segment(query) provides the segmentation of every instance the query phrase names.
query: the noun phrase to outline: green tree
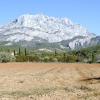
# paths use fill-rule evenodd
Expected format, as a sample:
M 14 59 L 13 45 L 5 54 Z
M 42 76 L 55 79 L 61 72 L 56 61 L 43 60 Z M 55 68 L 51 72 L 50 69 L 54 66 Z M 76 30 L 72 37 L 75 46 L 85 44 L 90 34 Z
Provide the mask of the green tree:
M 25 47 L 25 56 L 27 56 L 27 51 Z
M 16 55 L 16 51 L 14 49 L 14 57 Z
M 55 51 L 54 55 L 57 56 L 57 50 L 55 48 Z
M 21 51 L 19 47 L 19 53 L 17 54 L 21 55 Z

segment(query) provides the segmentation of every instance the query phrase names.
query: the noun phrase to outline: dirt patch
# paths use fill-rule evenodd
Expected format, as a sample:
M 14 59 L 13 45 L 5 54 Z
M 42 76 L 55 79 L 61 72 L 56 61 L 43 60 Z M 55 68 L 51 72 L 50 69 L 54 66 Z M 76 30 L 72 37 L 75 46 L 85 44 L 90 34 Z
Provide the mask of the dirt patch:
M 5 64 L 0 64 L 0 100 L 100 100 L 100 64 L 74 64 L 56 63 L 7 63 Z

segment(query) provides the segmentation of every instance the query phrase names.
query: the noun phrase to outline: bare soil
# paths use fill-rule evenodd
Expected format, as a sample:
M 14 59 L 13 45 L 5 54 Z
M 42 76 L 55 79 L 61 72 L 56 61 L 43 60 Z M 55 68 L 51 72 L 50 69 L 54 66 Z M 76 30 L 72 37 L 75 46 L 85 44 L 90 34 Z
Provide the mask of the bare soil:
M 0 64 L 0 100 L 100 100 L 100 64 L 71 64 L 53 63 L 7 63 L 5 64 Z

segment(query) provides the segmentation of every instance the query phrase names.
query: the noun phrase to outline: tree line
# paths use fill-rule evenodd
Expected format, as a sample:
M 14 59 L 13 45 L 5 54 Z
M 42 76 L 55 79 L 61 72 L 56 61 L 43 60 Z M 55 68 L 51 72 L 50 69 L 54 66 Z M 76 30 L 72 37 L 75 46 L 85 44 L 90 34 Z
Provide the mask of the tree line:
M 32 50 L 28 50 L 28 48 L 23 48 L 25 49 L 18 48 L 18 50 L 15 50 L 15 49 L 12 51 L 9 50 L 9 49 L 4 52 L 1 51 L 0 54 L 0 62 L 13 62 L 11 61 L 18 62 L 56 62 L 71 63 L 79 62 L 88 63 L 96 63 L 96 59 L 97 55 L 100 55 L 100 48 L 98 48 L 96 47 L 95 49 L 91 48 L 93 49 L 89 48 L 91 49 L 88 48 L 79 50 L 75 50 L 66 52 L 59 52 L 56 50 L 52 52 L 32 52 Z

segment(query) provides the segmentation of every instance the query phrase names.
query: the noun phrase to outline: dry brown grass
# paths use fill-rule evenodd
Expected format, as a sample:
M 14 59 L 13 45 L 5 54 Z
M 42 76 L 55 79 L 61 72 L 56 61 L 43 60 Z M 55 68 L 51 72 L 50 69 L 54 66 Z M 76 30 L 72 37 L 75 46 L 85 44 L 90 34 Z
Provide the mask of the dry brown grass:
M 6 64 L 0 64 L 0 100 L 100 100 L 100 64 L 68 64 L 50 63 L 8 63 Z

